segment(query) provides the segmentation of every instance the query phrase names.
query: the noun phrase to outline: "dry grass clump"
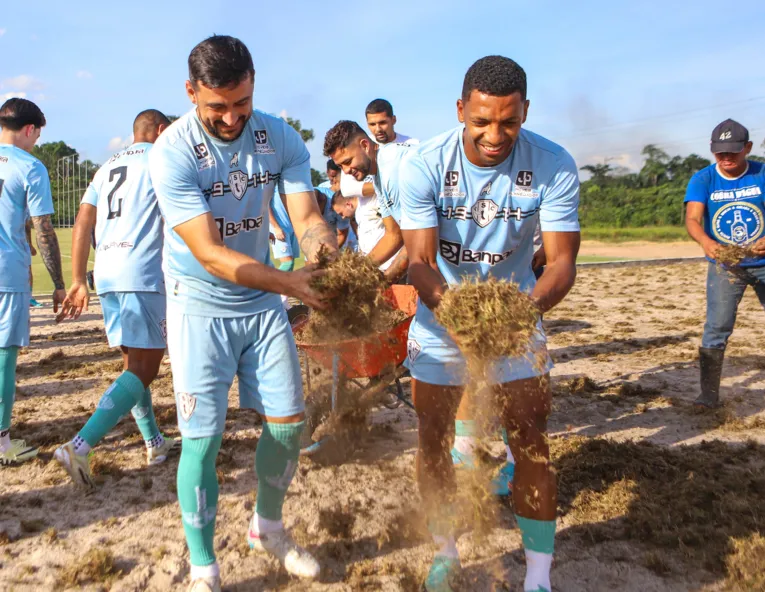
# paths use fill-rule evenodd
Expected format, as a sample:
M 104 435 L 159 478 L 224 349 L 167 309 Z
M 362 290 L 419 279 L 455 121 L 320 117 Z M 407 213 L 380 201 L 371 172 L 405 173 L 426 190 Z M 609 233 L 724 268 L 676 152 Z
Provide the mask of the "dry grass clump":
M 73 563 L 68 567 L 62 570 L 60 577 L 61 581 L 67 586 L 75 586 L 79 587 L 84 584 L 91 583 L 107 583 L 122 574 L 115 567 L 113 554 L 108 550 L 101 548 L 94 548 L 89 551 L 77 561 Z
M 384 276 L 367 256 L 348 250 L 343 250 L 337 258 L 330 261 L 326 249 L 319 252 L 318 266 L 322 269 L 326 269 L 327 273 L 316 280 L 311 287 L 319 292 L 332 295 L 330 307 L 326 310 L 312 310 L 306 327 L 299 336 L 300 341 L 306 343 L 319 343 L 361 337 L 390 328 L 395 324 L 396 319 L 401 320 L 401 311 L 394 311 L 393 307 L 383 298 L 383 291 L 386 287 Z
M 526 354 L 537 326 L 539 310 L 529 296 L 519 290 L 517 284 L 490 278 L 486 281 L 468 280 L 446 291 L 436 311 L 436 318 L 458 342 L 460 348 L 469 360 L 486 362 L 505 357 L 518 357 Z
M 550 440 L 552 451 L 559 478 L 559 502 L 561 513 L 569 517 L 585 537 L 595 542 L 620 539 L 640 541 L 654 548 L 674 550 L 686 561 L 716 572 L 726 571 L 726 558 L 731 552 L 731 538 L 748 537 L 765 529 L 765 448 L 754 443 L 743 446 L 733 446 L 717 441 L 669 449 L 645 442 L 614 442 L 607 439 L 572 438 Z
M 759 533 L 755 533 L 749 537 L 731 540 L 733 551 L 728 557 L 726 561 L 728 576 L 726 583 L 727 590 L 740 591 L 765 591 L 765 538 Z
M 740 246 L 742 245 L 723 245 L 717 249 L 716 262 L 721 265 L 727 267 L 734 267 L 740 265 L 746 258 L 758 258 L 759 256 L 753 250 L 752 245 Z

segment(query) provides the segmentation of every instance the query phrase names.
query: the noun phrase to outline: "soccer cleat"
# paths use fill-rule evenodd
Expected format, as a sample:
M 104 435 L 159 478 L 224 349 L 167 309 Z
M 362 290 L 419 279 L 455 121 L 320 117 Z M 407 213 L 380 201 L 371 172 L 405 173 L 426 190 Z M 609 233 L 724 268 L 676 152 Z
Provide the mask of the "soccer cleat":
M 216 577 L 206 578 L 198 578 L 192 581 L 186 592 L 221 592 L 221 578 L 217 576 Z
M 453 464 L 455 468 L 463 469 L 475 469 L 475 464 L 472 456 L 464 454 L 455 448 L 452 448 L 451 453 Z
M 491 485 L 494 495 L 504 497 L 511 495 L 514 475 L 514 463 L 506 462 L 499 470 L 498 474 L 492 481 Z
M 34 446 L 27 446 L 24 440 L 17 439 L 15 440 L 11 440 L 11 446 L 4 452 L 0 452 L 0 465 L 6 465 L 19 464 L 32 459 L 36 457 L 39 451 L 38 447 Z
M 96 485 L 89 467 L 88 457 L 75 454 L 73 442 L 68 443 L 56 449 L 54 453 L 54 457 L 68 473 L 74 483 L 79 486 L 89 490 L 95 489 Z
M 251 549 L 261 552 L 266 552 L 276 557 L 288 572 L 295 576 L 312 579 L 317 577 L 320 572 L 320 566 L 310 553 L 296 544 L 286 531 L 257 535 L 249 527 L 248 532 L 248 542 Z
M 461 565 L 459 559 L 438 555 L 434 559 L 427 577 L 421 588 L 422 592 L 452 592 L 458 589 L 456 580 L 461 572 Z
M 30 307 L 34 308 L 38 308 L 43 306 L 43 304 L 42 304 L 35 299 L 31 297 L 30 302 Z
M 167 458 L 180 444 L 180 440 L 168 437 L 164 437 L 164 443 L 158 447 L 151 447 L 147 448 L 147 465 L 152 466 L 164 462 Z

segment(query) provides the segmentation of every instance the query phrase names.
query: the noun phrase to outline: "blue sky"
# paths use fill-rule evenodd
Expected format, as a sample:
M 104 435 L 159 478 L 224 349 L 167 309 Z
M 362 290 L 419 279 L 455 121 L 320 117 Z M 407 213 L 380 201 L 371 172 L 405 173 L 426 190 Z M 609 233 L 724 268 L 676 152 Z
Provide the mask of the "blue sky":
M 272 113 L 287 113 L 315 131 L 317 139 L 309 144 L 314 167 L 324 170 L 321 146 L 325 131 L 341 118 L 363 122 L 365 105 L 376 96 L 390 99 L 398 117 L 397 131 L 425 139 L 456 125 L 455 105 L 466 69 L 481 56 L 497 53 L 516 59 L 527 71 L 531 104 L 527 127 L 565 146 L 581 165 L 613 158 L 612 164 L 640 167 L 640 149 L 647 143 L 658 143 L 671 154 L 707 153 L 710 129 L 729 116 L 749 127 L 758 153 L 765 134 L 765 2 L 744 0 L 734 5 L 708 1 L 614 2 L 491 1 L 471 2 L 419 0 L 360 3 L 320 2 L 137 1 L 114 4 L 84 0 L 72 4 L 46 0 L 32 4 L 10 3 L 0 13 L 0 98 L 21 93 L 40 104 L 48 120 L 42 141 L 62 140 L 99 163 L 129 137 L 134 114 L 148 107 L 179 115 L 191 108 L 184 91 L 187 54 L 196 43 L 213 33 L 236 35 L 248 45 L 256 65 L 256 107 Z

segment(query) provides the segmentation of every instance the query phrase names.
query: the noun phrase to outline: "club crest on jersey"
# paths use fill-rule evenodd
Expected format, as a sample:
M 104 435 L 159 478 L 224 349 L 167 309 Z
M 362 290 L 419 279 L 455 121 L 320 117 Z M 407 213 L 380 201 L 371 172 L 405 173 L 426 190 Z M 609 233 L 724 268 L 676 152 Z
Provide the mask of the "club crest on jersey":
M 467 195 L 459 190 L 459 180 L 460 172 L 451 170 L 445 172 L 444 179 L 444 186 L 443 191 L 440 193 L 440 197 L 463 198 Z
M 247 191 L 248 183 L 248 178 L 247 174 L 240 170 L 229 173 L 228 179 L 231 192 L 237 200 L 241 200 Z
M 189 421 L 195 410 L 197 400 L 195 396 L 189 393 L 179 392 L 177 395 L 178 410 L 181 416 L 184 421 Z
M 530 198 L 538 198 L 540 194 L 533 186 L 533 171 L 522 170 L 517 173 L 514 185 L 511 191 L 511 197 Z
M 407 342 L 407 355 L 410 362 L 414 362 L 418 356 L 421 350 L 421 346 L 417 341 L 413 339 L 409 339 Z
M 231 159 L 229 164 L 230 168 L 238 167 L 239 165 L 239 154 L 240 153 L 236 152 Z
M 198 171 L 202 171 L 211 168 L 215 165 L 215 161 L 214 157 L 210 154 L 208 148 L 203 142 L 194 146 L 193 149 L 198 160 Z
M 255 142 L 255 154 L 275 154 L 275 150 L 270 146 L 268 139 L 267 130 L 255 130 L 254 134 Z
M 167 339 L 167 323 L 166 319 L 162 319 L 159 323 L 159 327 L 162 335 L 165 340 Z
M 499 209 L 499 207 L 492 199 L 480 199 L 473 205 L 471 210 L 473 221 L 482 228 L 484 228 L 494 220 Z

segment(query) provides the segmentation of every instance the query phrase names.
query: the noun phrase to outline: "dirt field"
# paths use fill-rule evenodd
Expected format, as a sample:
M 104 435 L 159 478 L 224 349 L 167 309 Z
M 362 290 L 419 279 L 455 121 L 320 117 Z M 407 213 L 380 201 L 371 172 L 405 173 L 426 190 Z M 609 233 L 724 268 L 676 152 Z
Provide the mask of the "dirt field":
M 618 243 L 612 242 L 590 241 L 582 241 L 579 254 L 580 258 L 597 257 L 605 257 L 617 259 L 655 259 L 689 257 L 699 257 L 704 255 L 700 246 L 692 241 L 681 241 L 660 243 L 644 241 L 634 241 Z
M 554 361 L 554 410 L 551 420 L 551 443 L 559 475 L 560 505 L 559 533 L 552 579 L 555 591 L 658 591 L 764 589 L 765 544 L 755 533 L 765 533 L 765 358 L 760 351 L 765 315 L 750 291 L 739 309 L 737 329 L 728 348 L 723 383 L 724 410 L 696 413 L 690 404 L 698 389 L 697 351 L 703 323 L 705 264 L 664 267 L 583 270 L 570 297 L 545 319 Z M 50 308 L 33 311 L 31 347 L 20 356 L 13 435 L 43 445 L 39 459 L 24 466 L 0 470 L 0 590 L 183 590 L 188 580 L 187 557 L 175 491 L 176 458 L 151 470 L 144 466 L 144 446 L 130 416 L 97 448 L 92 462 L 103 484 L 87 498 L 78 493 L 50 458 L 54 447 L 75 435 L 120 367 L 117 354 L 107 348 L 97 307 L 79 322 L 55 327 Z M 324 466 L 303 458 L 286 503 L 285 520 L 298 541 L 308 546 L 324 565 L 320 581 L 308 584 L 289 578 L 273 561 L 250 553 L 246 543 L 246 524 L 252 513 L 255 487 L 254 452 L 260 430 L 255 413 L 237 410 L 233 391 L 226 435 L 218 462 L 221 485 L 216 543 L 226 590 L 415 591 L 424 575 L 432 550 L 424 534 L 413 475 L 416 438 L 414 414 L 406 408 L 374 411 L 370 430 L 358 439 L 352 459 L 338 466 Z M 468 580 L 465 590 L 522 590 L 524 563 L 520 537 L 510 505 L 499 505 L 495 528 L 482 538 L 468 531 L 458 541 Z M 167 366 L 153 388 L 158 418 L 166 434 L 177 435 L 170 374 Z

